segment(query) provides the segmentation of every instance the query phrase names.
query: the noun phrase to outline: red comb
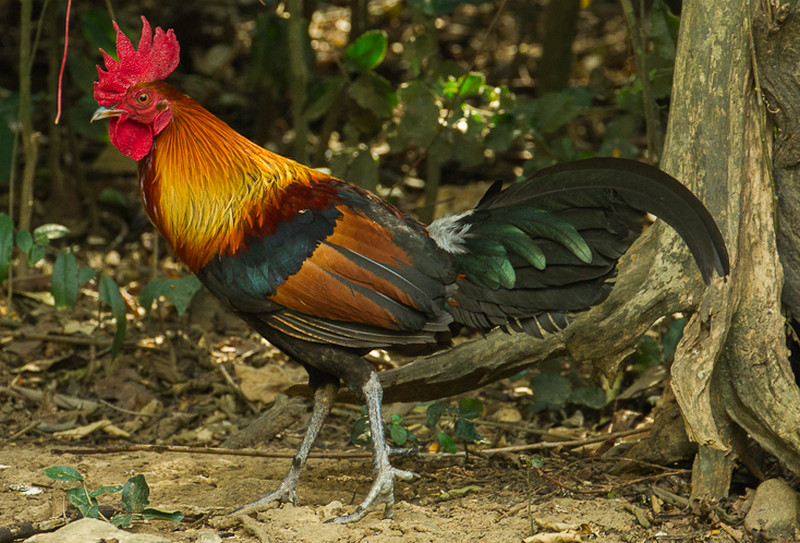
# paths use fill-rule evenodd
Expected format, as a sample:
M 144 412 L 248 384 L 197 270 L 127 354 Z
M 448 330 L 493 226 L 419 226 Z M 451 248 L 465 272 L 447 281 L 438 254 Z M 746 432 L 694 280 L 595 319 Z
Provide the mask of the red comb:
M 102 49 L 106 71 L 97 65 L 99 80 L 94 83 L 94 98 L 101 106 L 110 106 L 118 103 L 131 86 L 140 82 L 161 80 L 167 77 L 178 66 L 180 47 L 172 29 L 166 32 L 157 27 L 154 36 L 148 21 L 142 15 L 143 28 L 137 51 L 115 22 L 113 22 L 116 32 L 116 47 L 119 60 L 115 60 Z

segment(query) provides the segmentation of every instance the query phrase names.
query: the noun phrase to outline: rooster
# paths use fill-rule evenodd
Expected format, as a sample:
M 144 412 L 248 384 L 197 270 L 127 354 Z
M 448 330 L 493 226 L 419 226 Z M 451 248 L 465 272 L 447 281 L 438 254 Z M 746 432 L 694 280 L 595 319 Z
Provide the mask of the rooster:
M 368 494 L 354 512 L 334 519 L 343 523 L 361 519 L 373 505 L 384 503 L 386 517 L 393 514 L 395 478 L 411 480 L 416 474 L 391 466 L 381 416 L 382 389 L 374 368 L 363 356 L 373 349 L 444 349 L 447 337 L 460 328 L 484 331 L 497 327 L 539 336 L 565 328 L 569 314 L 585 310 L 607 298 L 618 260 L 649 222 L 648 212 L 664 218 L 686 241 L 706 282 L 715 274 L 728 275 L 729 263 L 723 238 L 705 207 L 678 181 L 651 166 L 619 159 L 594 159 L 548 168 L 504 190 L 495 183 L 473 210 L 437 219 L 427 227 L 366 190 L 273 153 L 249 141 L 190 98 L 163 81 L 179 64 L 179 44 L 173 31 L 154 31 L 142 16 L 143 28 L 137 49 L 115 23 L 118 61 L 103 51 L 104 65 L 93 88 L 99 107 L 91 120 L 109 119 L 110 141 L 125 155 L 138 161 L 140 195 L 149 218 L 177 255 L 217 298 L 270 342 L 307 370 L 314 403 L 307 431 L 288 473 L 277 488 L 249 505 L 278 501 L 297 502 L 296 486 L 315 438 L 331 408 L 341 382 L 367 403 L 376 477 Z

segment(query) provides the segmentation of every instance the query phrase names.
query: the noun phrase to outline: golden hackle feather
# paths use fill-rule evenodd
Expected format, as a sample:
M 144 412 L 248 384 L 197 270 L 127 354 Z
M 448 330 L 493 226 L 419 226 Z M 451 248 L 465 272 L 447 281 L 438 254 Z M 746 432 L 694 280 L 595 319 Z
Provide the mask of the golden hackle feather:
M 176 253 L 195 273 L 217 254 L 234 255 L 246 245 L 248 236 L 268 230 L 271 223 L 291 218 L 292 209 L 279 205 L 279 198 L 289 183 L 310 185 L 325 176 L 321 173 L 259 147 L 242 136 L 191 99 L 163 82 L 151 82 L 146 85 L 170 100 L 174 118 L 157 137 L 152 154 L 140 163 L 140 188 L 145 207 L 154 223 L 175 249 Z M 269 217 L 277 210 L 289 216 Z

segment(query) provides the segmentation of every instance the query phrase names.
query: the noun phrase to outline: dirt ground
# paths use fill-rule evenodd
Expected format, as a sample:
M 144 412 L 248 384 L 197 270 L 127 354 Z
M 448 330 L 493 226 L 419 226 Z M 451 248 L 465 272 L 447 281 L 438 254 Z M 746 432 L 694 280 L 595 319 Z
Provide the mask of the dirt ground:
M 394 459 L 396 465 L 420 473 L 420 480 L 396 484 L 397 503 L 394 520 L 383 519 L 381 511 L 369 514 L 363 521 L 349 525 L 326 524 L 326 518 L 352 510 L 370 486 L 371 460 L 310 460 L 299 489 L 300 506 L 281 505 L 256 515 L 270 542 L 425 542 L 466 541 L 483 542 L 521 541 L 535 533 L 557 538 L 548 541 L 588 541 L 615 542 L 736 541 L 724 530 L 700 522 L 685 511 L 665 507 L 656 515 L 643 482 L 628 484 L 631 479 L 608 477 L 601 483 L 616 488 L 610 493 L 577 495 L 532 474 L 512 461 L 475 458 L 465 465 L 464 459 Z M 62 463 L 79 469 L 86 477 L 90 488 L 121 483 L 128 475 L 144 473 L 150 487 L 150 504 L 161 509 L 182 511 L 186 517 L 182 523 L 159 521 L 134 524 L 133 532 L 158 534 L 173 541 L 260 541 L 249 529 L 224 516 L 234 507 L 275 487 L 289 465 L 287 460 L 165 453 L 135 452 L 99 455 L 53 454 L 54 442 L 5 444 L 0 449 L 0 503 L 0 528 L 22 521 L 36 522 L 64 513 L 64 490 L 73 483 L 55 483 L 42 475 L 43 468 Z M 24 495 L 15 484 L 41 488 L 41 494 Z M 570 486 L 580 474 L 558 469 Z M 651 525 L 645 529 L 636 518 L 636 510 Z M 591 492 L 592 481 L 580 486 Z M 118 503 L 118 496 L 100 502 Z
M 249 429 L 259 414 L 277 404 L 275 395 L 305 381 L 306 372 L 266 345 L 204 295 L 198 295 L 186 316 L 178 317 L 170 307 L 158 321 L 135 321 L 129 328 L 130 341 L 116 361 L 107 352 L 113 328 L 107 320 L 102 331 L 80 326 L 94 317 L 96 306 L 87 299 L 71 312 L 57 311 L 40 301 L 19 299 L 17 305 L 31 321 L 6 335 L 0 357 L 0 541 L 4 530 L 28 521 L 37 526 L 53 517 L 80 518 L 77 510 L 65 501 L 65 491 L 77 484 L 49 480 L 42 471 L 53 465 L 69 465 L 82 473 L 90 490 L 106 485 L 120 485 L 133 475 L 143 474 L 150 488 L 149 506 L 163 510 L 180 510 L 186 518 L 180 523 L 162 521 L 136 522 L 130 530 L 179 542 L 449 542 L 454 541 L 509 542 L 734 542 L 749 541 L 741 526 L 747 487 L 758 485 L 752 477 L 741 473 L 730 500 L 709 512 L 690 506 L 690 464 L 685 460 L 663 466 L 642 462 L 635 471 L 619 471 L 624 459 L 607 457 L 612 446 L 643 438 L 645 432 L 612 441 L 603 434 L 650 426 L 651 416 L 633 408 L 647 404 L 629 399 L 599 411 L 573 406 L 531 414 L 530 396 L 514 392 L 525 381 L 502 380 L 470 394 L 486 406 L 474 424 L 489 444 L 470 446 L 468 459 L 460 442 L 458 455 L 427 454 L 392 458 L 393 465 L 420 474 L 415 482 L 396 481 L 395 519 L 382 519 L 382 508 L 351 525 L 325 524 L 326 519 L 353 511 L 372 485 L 372 464 L 367 449 L 357 449 L 347 441 L 360 406 L 337 403 L 320 435 L 298 488 L 299 506 L 280 505 L 253 516 L 247 526 L 227 514 L 277 487 L 304 433 L 309 405 L 295 398 L 298 409 L 270 441 L 256 439 Z M 237 446 L 283 456 L 275 458 L 142 450 L 95 454 L 107 447 L 221 447 L 240 436 L 251 440 Z M 384 419 L 397 412 L 426 451 L 437 439 L 426 431 L 424 405 L 385 404 Z M 481 455 L 481 449 L 593 438 L 599 435 L 606 441 L 586 446 Z M 109 518 L 121 510 L 120 494 L 99 496 L 101 512 Z M 332 455 L 359 452 L 362 458 L 334 459 Z M 668 446 L 657 440 L 650 446 L 663 451 Z M 81 454 L 58 452 L 65 449 L 81 450 Z

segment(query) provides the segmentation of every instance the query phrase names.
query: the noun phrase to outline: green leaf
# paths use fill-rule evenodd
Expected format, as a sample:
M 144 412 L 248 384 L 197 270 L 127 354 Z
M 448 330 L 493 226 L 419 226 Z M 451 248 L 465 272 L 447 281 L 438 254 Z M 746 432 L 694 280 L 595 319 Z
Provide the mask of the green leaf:
M 409 431 L 403 427 L 401 422 L 395 422 L 393 421 L 389 428 L 390 436 L 396 445 L 402 446 L 408 441 L 409 435 Z
M 467 121 L 467 130 L 463 133 L 458 129 L 454 129 L 453 120 L 449 124 L 449 129 L 448 134 L 451 139 L 452 158 L 459 161 L 464 169 L 481 165 L 485 160 L 483 138 L 483 128 L 485 124 L 481 118 L 476 116 L 470 116 Z
M 83 266 L 79 268 L 78 275 L 78 281 L 79 285 L 84 283 L 96 277 L 97 273 L 96 271 L 87 267 Z
M 345 62 L 350 69 L 356 71 L 361 72 L 373 69 L 383 61 L 387 48 L 388 43 L 387 34 L 381 30 L 373 30 L 365 33 L 346 49 L 345 54 Z
M 119 287 L 113 279 L 104 274 L 100 276 L 99 285 L 99 293 L 102 300 L 110 306 L 112 315 L 115 320 L 116 326 L 115 334 L 112 346 L 112 358 L 118 354 L 124 340 L 126 328 L 126 308 L 124 300 L 120 292 Z
M 179 511 L 165 511 L 153 508 L 145 508 L 142 512 L 143 518 L 147 520 L 164 520 L 176 522 L 181 522 L 185 516 Z
M 667 61 L 668 64 L 674 64 L 680 23 L 680 18 L 672 14 L 668 5 L 662 0 L 656 0 L 652 6 L 650 20 L 650 30 L 649 37 L 652 43 L 653 53 L 660 59 Z
M 659 364 L 663 361 L 662 356 L 662 349 L 660 344 L 652 337 L 643 335 L 636 345 L 638 364 L 643 366 L 642 371 L 647 367 Z
M 459 83 L 460 91 L 459 96 L 462 98 L 472 97 L 480 94 L 482 88 L 486 83 L 484 74 L 476 72 L 473 72 L 459 78 Z
M 123 485 L 112 485 L 110 486 L 106 486 L 100 487 L 90 492 L 89 494 L 91 497 L 95 497 L 106 494 L 111 494 L 122 491 Z
M 108 10 L 97 8 L 90 8 L 82 17 L 80 28 L 84 38 L 93 49 L 103 48 L 104 50 L 113 52 L 116 50 L 115 45 L 115 36 Z
M 85 508 L 91 506 L 90 498 L 86 494 L 85 490 L 82 486 L 70 489 L 65 493 L 70 503 L 79 508 Z
M 535 102 L 528 115 L 528 122 L 541 130 L 542 134 L 553 134 L 577 117 L 585 107 L 591 104 L 591 93 L 586 95 L 586 91 L 579 91 L 575 88 L 565 91 L 545 94 Z
M 9 216 L 4 213 L 0 213 L 0 283 L 6 279 L 12 258 L 14 243 L 14 227 L 13 222 Z
M 83 481 L 83 477 L 79 471 L 69 466 L 57 465 L 44 469 L 43 471 L 46 476 L 52 479 L 62 481 Z
M 129 479 L 122 488 L 122 505 L 124 510 L 136 514 L 141 514 L 149 504 L 148 500 L 150 491 L 145 479 L 144 475 L 140 474 Z
M 482 142 L 486 148 L 499 152 L 504 152 L 508 150 L 513 143 L 516 136 L 515 131 L 514 116 L 509 113 L 497 114 L 492 118 L 489 130 Z
M 69 307 L 70 308 L 74 307 L 77 302 L 78 292 L 78 267 L 74 256 L 70 250 L 65 250 L 60 252 L 54 264 L 51 283 L 51 289 L 55 302 L 57 308 Z
M 568 136 L 556 138 L 552 141 L 550 150 L 552 151 L 554 157 L 560 162 L 572 161 L 584 158 L 576 147 L 575 142 L 572 138 Z
M 477 431 L 473 423 L 463 418 L 459 417 L 456 421 L 454 427 L 454 432 L 457 437 L 471 443 L 480 442 L 483 438 Z
M 461 398 L 458 410 L 460 416 L 466 419 L 473 419 L 479 416 L 483 411 L 484 405 L 482 401 L 476 398 Z
M 44 246 L 35 243 L 28 254 L 28 266 L 32 267 L 46 256 L 46 250 Z
M 361 416 L 355 420 L 351 429 L 350 437 L 350 441 L 352 444 L 364 446 L 368 443 L 368 439 L 364 438 L 367 431 L 368 419 L 366 416 Z
M 378 119 L 384 119 L 390 117 L 393 109 L 397 104 L 397 97 L 390 83 L 384 78 L 372 72 L 365 72 L 358 77 L 348 89 L 348 93 L 353 100 L 362 108 L 370 112 Z
M 427 424 L 430 429 L 434 428 L 444 413 L 455 413 L 456 411 L 455 407 L 449 404 L 443 403 L 434 403 L 427 408 L 426 413 Z
M 457 78 L 450 76 L 445 80 L 440 81 L 437 86 L 441 94 L 449 100 L 457 97 L 463 99 L 479 95 L 485 83 L 485 75 L 477 72 L 472 72 Z
M 16 235 L 16 244 L 19 249 L 27 254 L 33 246 L 33 238 L 30 232 L 23 230 L 19 230 Z
M 133 518 L 133 514 L 117 514 L 110 519 L 111 524 L 115 525 L 119 528 L 127 528 L 131 526 Z
M 49 240 L 59 239 L 64 237 L 69 233 L 69 229 L 63 225 L 52 223 L 47 223 L 39 226 L 33 230 L 33 235 L 34 239 L 41 238 L 45 238 Z
M 96 499 L 87 497 L 84 487 L 79 487 L 68 490 L 66 494 L 68 501 L 78 509 L 84 518 L 99 518 L 98 503 Z
M 346 179 L 366 189 L 374 192 L 377 186 L 379 177 L 379 163 L 376 157 L 372 155 L 370 150 L 367 148 L 356 152 L 348 168 Z
M 402 105 L 402 116 L 399 120 L 390 144 L 393 150 L 399 152 L 414 144 L 419 147 L 426 148 L 431 145 L 436 135 L 440 130 L 439 120 L 440 110 L 436 97 L 423 83 L 415 81 L 401 87 L 398 91 L 398 97 Z
M 544 466 L 544 458 L 538 455 L 531 457 L 525 457 L 530 466 L 535 468 L 542 469 Z
M 451 436 L 450 436 L 444 432 L 439 432 L 437 435 L 437 439 L 442 448 L 447 452 L 451 454 L 455 454 L 457 452 L 457 448 Z
M 192 299 L 202 285 L 194 275 L 180 278 L 151 281 L 141 291 L 139 295 L 139 303 L 145 309 L 147 318 L 149 318 L 153 303 L 158 297 L 163 296 L 167 298 L 175 307 L 179 315 L 183 315 L 188 308 Z
M 411 74 L 414 78 L 418 78 L 422 73 L 428 59 L 435 58 L 438 53 L 438 41 L 428 32 L 423 32 L 410 36 L 407 42 L 403 44 L 402 60 L 408 65 Z
M 555 374 L 545 373 L 533 376 L 531 380 L 531 386 L 534 402 L 531 406 L 531 411 L 536 412 L 549 408 L 554 409 L 562 409 L 569 399 L 571 390 L 571 382 L 563 376 Z

